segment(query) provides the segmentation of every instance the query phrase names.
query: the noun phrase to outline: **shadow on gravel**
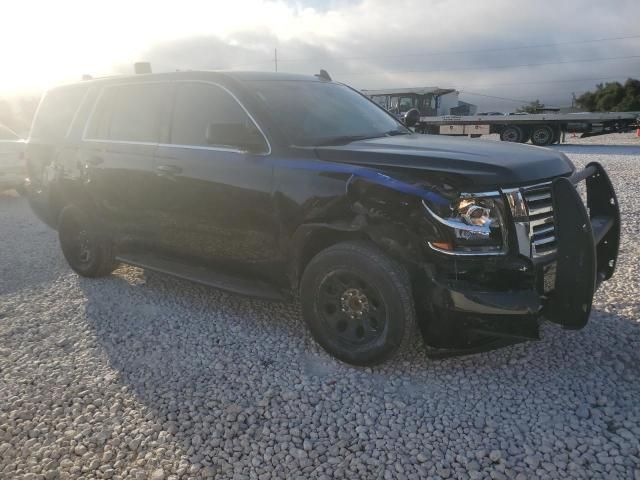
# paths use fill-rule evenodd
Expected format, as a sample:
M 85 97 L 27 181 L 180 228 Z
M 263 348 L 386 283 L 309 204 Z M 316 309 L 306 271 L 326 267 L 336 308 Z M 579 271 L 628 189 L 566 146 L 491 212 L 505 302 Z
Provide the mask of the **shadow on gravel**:
M 0 192 L 0 295 L 10 294 L 52 282 L 62 274 L 69 271 L 60 251 L 57 238 L 56 232 L 45 225 L 32 213 L 26 199 L 13 191 Z
M 386 448 L 408 455 L 404 436 L 381 426 L 391 411 L 401 432 L 417 433 L 416 424 L 454 428 L 464 424 L 467 441 L 479 448 L 488 443 L 487 431 L 508 436 L 515 428 L 522 444 L 535 445 L 545 433 L 566 425 L 578 436 L 611 435 L 638 416 L 640 388 L 640 326 L 634 319 L 596 309 L 589 325 L 581 331 L 566 331 L 551 325 L 545 326 L 542 340 L 486 353 L 434 361 L 417 350 L 409 359 L 395 360 L 373 370 L 348 367 L 328 357 L 309 339 L 296 306 L 245 298 L 183 281 L 126 267 L 117 274 L 103 280 L 78 280 L 88 300 L 86 316 L 99 345 L 118 374 L 118 383 L 131 390 L 147 406 L 149 415 L 187 455 L 191 463 L 210 467 L 212 472 L 229 474 L 237 461 L 251 466 L 251 458 L 268 446 L 285 443 L 300 450 L 308 432 L 324 432 L 322 437 L 314 433 L 313 447 L 327 453 L 335 444 L 364 448 L 370 440 L 355 431 L 358 424 L 368 432 L 381 428 L 375 438 L 386 438 Z M 301 455 L 295 471 L 310 475 L 324 458 Z M 420 442 L 435 442 L 423 433 Z M 362 427 L 363 415 L 372 420 Z
M 597 155 L 601 154 L 610 155 L 619 155 L 636 156 L 640 155 L 640 141 L 638 145 L 618 145 L 596 144 L 583 144 L 585 145 L 570 144 L 554 145 L 549 147 L 564 153 L 583 154 L 590 154 Z

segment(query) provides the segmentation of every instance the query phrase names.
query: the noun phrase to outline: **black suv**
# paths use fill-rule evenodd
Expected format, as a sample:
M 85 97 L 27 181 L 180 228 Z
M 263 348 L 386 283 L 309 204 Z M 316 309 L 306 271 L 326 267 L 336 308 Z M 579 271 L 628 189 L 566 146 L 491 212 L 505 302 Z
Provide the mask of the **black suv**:
M 463 352 L 538 337 L 539 321 L 544 318 L 575 329 L 587 323 L 595 288 L 613 274 L 618 252 L 620 221 L 617 199 L 604 169 L 595 163 L 578 172 L 564 154 L 548 149 L 494 142 L 415 134 L 364 95 L 321 74 L 314 77 L 267 73 L 176 72 L 90 80 L 49 90 L 41 102 L 26 148 L 29 177 L 27 188 L 33 210 L 59 233 L 61 248 L 72 269 L 87 278 L 108 275 L 119 261 L 241 293 L 279 299 L 299 295 L 305 320 L 316 340 L 330 353 L 347 362 L 362 365 L 380 363 L 411 341 L 419 327 L 431 352 Z M 586 179 L 586 208 L 575 186 Z

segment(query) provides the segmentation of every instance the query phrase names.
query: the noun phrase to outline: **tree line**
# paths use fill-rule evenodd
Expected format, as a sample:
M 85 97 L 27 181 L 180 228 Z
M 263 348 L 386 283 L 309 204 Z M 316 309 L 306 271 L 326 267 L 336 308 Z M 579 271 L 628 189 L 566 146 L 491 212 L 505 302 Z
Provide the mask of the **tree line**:
M 586 92 L 574 99 L 575 105 L 579 108 L 591 112 L 640 112 L 640 80 L 629 78 L 623 84 L 619 82 L 610 82 L 597 84 L 595 90 Z M 517 109 L 516 112 L 527 113 L 534 113 L 538 112 L 546 106 L 538 100 L 535 100 Z

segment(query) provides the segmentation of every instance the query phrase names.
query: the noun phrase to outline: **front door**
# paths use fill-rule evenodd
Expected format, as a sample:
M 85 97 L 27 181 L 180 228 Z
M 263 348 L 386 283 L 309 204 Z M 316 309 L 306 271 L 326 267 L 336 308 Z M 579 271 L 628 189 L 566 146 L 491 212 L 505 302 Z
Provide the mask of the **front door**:
M 271 264 L 277 256 L 277 227 L 271 194 L 273 170 L 269 160 L 269 145 L 245 110 L 228 90 L 215 84 L 203 82 L 178 82 L 168 143 L 160 145 L 156 154 L 155 165 L 156 174 L 155 201 L 164 220 L 158 224 L 158 238 L 164 252 L 187 262 L 204 263 L 254 273 L 268 273 Z M 259 141 L 249 154 L 242 145 L 233 144 L 238 140 L 234 132 L 253 129 Z M 218 132 L 233 132 L 228 140 Z M 212 144 L 211 136 L 216 137 L 216 143 Z

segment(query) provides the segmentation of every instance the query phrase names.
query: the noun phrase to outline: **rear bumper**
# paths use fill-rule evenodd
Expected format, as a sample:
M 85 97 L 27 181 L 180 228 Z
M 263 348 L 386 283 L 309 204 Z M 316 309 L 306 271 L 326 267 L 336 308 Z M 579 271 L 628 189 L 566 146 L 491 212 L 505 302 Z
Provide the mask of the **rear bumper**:
M 516 260 L 505 260 L 490 266 L 480 258 L 473 260 L 475 267 L 458 262 L 443 275 L 442 269 L 426 267 L 415 287 L 416 304 L 425 341 L 430 346 L 449 349 L 477 351 L 479 345 L 490 344 L 490 340 L 505 339 L 507 343 L 539 338 L 539 323 L 546 319 L 570 329 L 577 329 L 585 326 L 588 320 L 594 293 L 599 284 L 612 276 L 617 259 L 620 234 L 620 217 L 617 199 L 609 178 L 601 165 L 595 163 L 567 178 L 557 178 L 552 185 L 557 241 L 557 253 L 543 264 L 535 264 L 528 258 L 520 257 Z M 586 206 L 576 189 L 576 185 L 586 180 Z M 499 279 L 509 277 L 506 282 Z M 486 273 L 493 268 L 493 274 Z

